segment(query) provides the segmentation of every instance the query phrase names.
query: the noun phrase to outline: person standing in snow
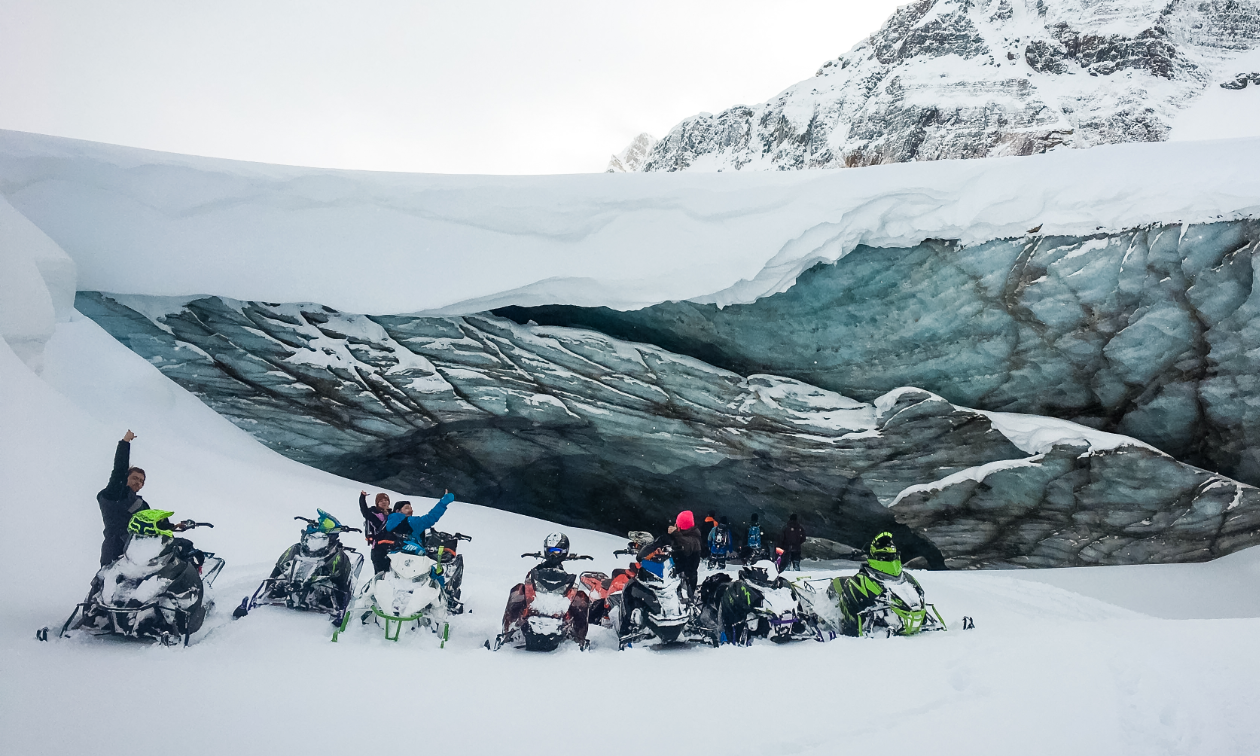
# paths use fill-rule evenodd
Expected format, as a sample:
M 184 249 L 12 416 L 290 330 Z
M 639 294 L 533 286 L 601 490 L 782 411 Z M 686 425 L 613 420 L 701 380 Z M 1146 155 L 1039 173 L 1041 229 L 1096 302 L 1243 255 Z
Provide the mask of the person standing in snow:
M 454 499 L 454 495 L 446 491 L 444 495 L 428 513 L 422 516 L 414 516 L 410 501 L 400 501 L 394 505 L 394 511 L 385 519 L 385 530 L 397 538 L 390 550 L 394 551 L 402 549 L 414 553 L 424 553 L 422 540 L 424 531 L 434 526 L 445 513 L 448 506 Z
M 707 539 L 709 551 L 708 569 L 725 569 L 728 556 L 733 550 L 733 537 L 730 529 L 728 516 L 722 516 L 719 523 L 710 530 Z
M 388 553 L 394 542 L 388 535 L 385 526 L 386 520 L 391 513 L 389 496 L 385 493 L 378 493 L 374 501 L 375 507 L 369 508 L 366 501 L 367 491 L 360 491 L 359 506 L 365 523 L 364 536 L 371 549 L 370 555 L 375 575 L 385 571 L 389 568 Z
M 699 526 L 703 542 L 707 543 L 712 530 L 719 524 L 718 516 L 715 510 L 709 510 L 704 520 Z
M 762 537 L 761 528 L 759 524 L 759 517 L 757 513 L 752 513 L 749 526 L 747 530 L 746 543 L 741 556 L 746 565 L 755 561 L 755 556 L 761 552 L 762 548 Z
M 799 522 L 797 514 L 792 513 L 780 539 L 781 546 L 784 550 L 783 561 L 784 569 L 790 564 L 792 570 L 799 571 L 803 544 L 806 542 L 806 534 Z
M 117 445 L 112 472 L 106 487 L 96 495 L 104 525 L 100 564 L 104 566 L 117 560 L 125 551 L 128 537 L 127 525 L 136 513 L 151 508 L 139 494 L 146 481 L 145 470 L 129 465 L 130 444 L 137 436 L 129 429 Z M 171 525 L 163 520 L 160 527 L 176 531 L 185 530 L 182 523 Z
M 667 532 L 672 548 L 672 556 L 675 568 L 682 576 L 688 587 L 689 595 L 694 598 L 697 594 L 698 570 L 702 557 L 704 543 L 700 530 L 696 526 L 693 513 L 689 511 L 683 511 L 677 517 L 674 525 L 669 528 Z

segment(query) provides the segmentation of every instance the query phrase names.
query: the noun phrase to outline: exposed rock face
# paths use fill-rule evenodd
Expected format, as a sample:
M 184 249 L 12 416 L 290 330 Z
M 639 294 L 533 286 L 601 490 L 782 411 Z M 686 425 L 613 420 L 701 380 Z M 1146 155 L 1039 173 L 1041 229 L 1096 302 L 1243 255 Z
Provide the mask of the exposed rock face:
M 1260 45 L 1260 6 L 1253 0 L 925 0 L 901 7 L 880 30 L 846 54 L 824 64 L 813 78 L 796 84 L 765 104 L 735 107 L 718 114 L 701 114 L 681 122 L 653 148 L 641 170 L 782 170 L 855 166 L 919 160 L 1034 154 L 1057 146 L 1086 147 L 1098 144 L 1166 139 L 1174 116 L 1214 81 L 1233 75 L 1235 56 Z
M 1086 238 L 1029 236 L 964 247 L 950 241 L 927 241 L 907 250 L 860 247 L 834 264 L 814 266 L 788 290 L 747 305 L 716 306 L 673 302 L 630 312 L 574 307 L 506 308 L 494 312 L 517 320 L 596 329 L 615 337 L 654 344 L 744 374 L 765 372 L 788 376 L 867 401 L 900 385 L 920 386 L 960 406 L 1054 416 L 1141 439 L 1182 460 L 1252 483 L 1260 483 L 1260 415 L 1253 402 L 1260 386 L 1260 297 L 1254 284 L 1260 259 L 1260 222 L 1244 221 L 1193 226 L 1154 226 Z
M 658 140 L 647 133 L 641 133 L 633 139 L 631 143 L 619 153 L 612 155 L 605 173 L 635 172 L 640 170 Z
M 1260 72 L 1251 72 L 1250 74 L 1246 73 L 1241 73 L 1229 81 L 1220 83 L 1220 86 L 1225 89 L 1238 90 L 1244 89 L 1250 84 L 1260 85 Z
M 1260 491 L 1189 466 L 1168 464 L 1168 457 L 1137 446 L 1093 453 L 1083 445 L 1059 444 L 1046 453 L 1012 463 L 995 463 L 982 470 L 964 472 L 945 482 L 910 489 L 891 507 L 899 520 L 922 531 L 940 548 L 949 567 L 992 566 L 1052 567 L 1067 564 L 1146 563 L 1206 560 L 1237 549 L 1241 543 L 1253 543 L 1260 528 Z M 1144 495 L 1153 490 L 1161 491 L 1159 504 Z
M 955 510 L 902 492 L 990 465 L 1045 464 L 1020 448 L 983 413 L 962 409 L 920 389 L 897 389 L 868 404 L 787 378 L 761 374 L 746 377 L 653 347 L 574 329 L 522 325 L 491 316 L 452 318 L 347 315 L 316 305 L 274 305 L 207 298 L 185 302 L 81 292 L 75 305 L 125 344 L 267 445 L 308 464 L 362 480 L 421 493 L 455 489 L 467 500 L 567 523 L 616 531 L 659 528 L 681 508 L 720 509 L 740 524 L 757 511 L 772 539 L 791 512 L 799 512 L 811 537 L 831 542 L 864 544 L 878 530 L 894 529 L 908 557 L 923 556 L 933 566 L 1002 563 L 1033 553 L 1039 563 L 1070 564 L 1201 558 L 1260 540 L 1260 534 L 1208 543 L 1169 527 L 1150 528 L 1151 538 L 1195 539 L 1188 547 L 1089 549 L 1100 531 L 1074 522 L 1035 534 L 998 535 L 981 527 L 972 539 L 949 528 Z M 1120 487 L 1111 496 L 1125 507 L 1151 509 L 1160 517 L 1207 494 L 1187 491 L 1185 481 L 1221 481 L 1245 493 L 1239 516 L 1260 508 L 1255 491 L 1125 441 L 1109 447 L 1121 470 L 1116 479 L 1155 481 L 1139 492 Z M 1037 508 L 1020 502 L 1010 517 L 1033 517 Z

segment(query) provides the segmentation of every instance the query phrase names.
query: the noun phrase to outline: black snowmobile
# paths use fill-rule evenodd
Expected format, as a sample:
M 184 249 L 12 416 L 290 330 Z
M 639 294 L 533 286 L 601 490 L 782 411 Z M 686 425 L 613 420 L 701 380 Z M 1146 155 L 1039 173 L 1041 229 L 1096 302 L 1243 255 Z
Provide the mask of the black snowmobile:
M 638 569 L 623 589 L 620 609 L 619 648 L 623 650 L 634 643 L 654 639 L 666 644 L 688 642 L 701 642 L 719 646 L 719 628 L 707 621 L 690 597 L 681 576 L 674 568 L 670 546 L 653 542 L 644 546 L 638 552 Z
M 281 605 L 291 608 L 329 614 L 333 623 L 339 623 L 352 597 L 354 584 L 363 565 L 363 556 L 340 542 L 340 534 L 346 532 L 362 532 L 356 528 L 344 526 L 322 509 L 318 509 L 316 520 L 298 516 L 293 519 L 307 523 L 301 534 L 299 543 L 290 546 L 279 558 L 270 576 L 263 581 L 251 597 L 244 598 L 234 611 L 233 616 L 239 619 L 258 606 Z
M 807 639 L 822 641 L 833 635 L 821 626 L 810 602 L 803 601 L 797 587 L 779 575 L 773 563 L 767 559 L 740 570 L 737 580 L 731 581 L 722 573 L 709 576 L 701 587 L 702 612 L 707 618 L 718 620 L 724 641 L 740 645 L 750 645 L 756 636 L 776 642 Z
M 915 578 L 904 570 L 890 532 L 877 535 L 869 547 L 867 561 L 853 577 L 834 579 L 826 594 L 838 604 L 842 614 L 840 624 L 841 634 L 858 637 L 885 637 L 915 635 L 921 632 L 947 630 L 945 623 L 932 604 L 926 603 L 924 590 Z
M 164 645 L 188 644 L 190 636 L 199 630 L 214 601 L 207 596 L 207 589 L 224 566 L 224 561 L 212 553 L 198 550 L 188 539 L 175 537 L 168 519 L 173 512 L 147 509 L 135 513 L 128 525 L 129 537 L 123 555 L 97 572 L 85 601 L 77 606 L 60 630 L 58 637 L 68 637 L 79 629 L 95 635 L 110 635 L 155 640 Z M 186 520 L 179 525 L 183 531 L 213 525 Z M 48 640 L 48 627 L 38 632 L 40 640 Z
M 423 542 L 425 554 L 439 564 L 445 579 L 443 591 L 449 614 L 461 614 L 464 610 L 461 590 L 464 562 L 462 554 L 458 553 L 459 541 L 471 541 L 472 537 L 460 533 L 450 534 L 431 528 L 424 533 Z
M 563 570 L 564 561 L 591 560 L 590 556 L 569 554 L 569 539 L 562 533 L 552 533 L 545 539 L 543 552 L 521 554 L 522 558 L 542 559 L 543 563 L 529 569 L 524 582 L 512 587 L 504 614 L 502 632 L 495 638 L 492 649 L 496 651 L 508 644 L 516 644 L 532 651 L 553 651 L 566 639 L 571 639 L 584 651 L 589 645 L 586 635 L 589 623 L 589 595 L 577 585 L 577 576 Z M 492 648 L 488 639 L 485 647 Z

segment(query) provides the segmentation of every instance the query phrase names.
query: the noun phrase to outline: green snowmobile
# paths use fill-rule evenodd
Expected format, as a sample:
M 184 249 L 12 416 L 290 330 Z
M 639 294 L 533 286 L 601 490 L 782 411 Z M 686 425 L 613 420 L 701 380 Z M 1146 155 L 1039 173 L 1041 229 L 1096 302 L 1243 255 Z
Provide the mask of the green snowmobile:
M 926 631 L 946 630 L 945 622 L 932 604 L 926 603 L 924 590 L 915 578 L 903 570 L 901 560 L 890 533 L 886 532 L 878 534 L 870 545 L 866 562 L 853 577 L 835 578 L 828 589 L 828 596 L 839 603 L 842 615 L 840 631 L 844 635 L 858 637 L 885 637 L 914 635 Z

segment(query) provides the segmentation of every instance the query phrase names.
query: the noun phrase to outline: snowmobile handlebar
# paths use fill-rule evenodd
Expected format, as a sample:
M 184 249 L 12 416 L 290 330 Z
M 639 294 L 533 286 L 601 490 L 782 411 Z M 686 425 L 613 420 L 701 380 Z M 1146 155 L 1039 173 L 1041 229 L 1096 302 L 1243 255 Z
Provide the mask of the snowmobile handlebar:
M 566 555 L 562 561 L 593 560 L 594 557 L 582 555 Z M 525 553 L 521 555 L 521 558 L 531 558 L 544 559 L 547 557 L 540 552 L 534 552 L 530 553 Z
M 631 548 L 613 550 L 613 556 L 632 555 L 637 554 L 637 549 Z
M 191 520 L 186 520 L 179 523 L 182 527 L 182 530 L 185 531 L 200 527 L 206 527 L 213 528 L 214 524 L 203 522 L 198 522 Z

